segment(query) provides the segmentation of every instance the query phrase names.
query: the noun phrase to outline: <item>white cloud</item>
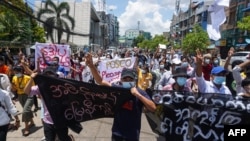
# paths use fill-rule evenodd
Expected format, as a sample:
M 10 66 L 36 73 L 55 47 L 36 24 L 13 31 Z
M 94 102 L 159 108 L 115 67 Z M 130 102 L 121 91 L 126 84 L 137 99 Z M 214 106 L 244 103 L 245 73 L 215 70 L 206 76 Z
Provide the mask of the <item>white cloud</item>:
M 140 30 L 143 30 L 147 32 L 151 32 L 152 35 L 161 34 L 164 32 L 169 31 L 170 23 L 171 23 L 171 19 L 175 9 L 175 0 L 162 0 L 164 1 L 158 0 L 136 0 L 135 2 L 129 1 L 125 11 L 119 18 L 118 16 L 120 31 L 120 35 L 124 35 L 126 30 L 131 29 L 138 29 L 138 21 L 140 21 L 140 25 L 139 26 Z M 189 0 L 181 0 L 183 1 L 180 6 L 184 8 L 188 6 Z
M 147 32 L 151 32 L 152 35 L 161 34 L 164 32 L 169 31 L 169 29 L 171 21 L 172 16 L 175 10 L 175 8 L 176 0 L 129 0 L 124 12 L 118 18 L 120 31 L 119 35 L 124 35 L 126 30 L 131 29 L 138 29 L 138 21 L 140 21 L 139 28 Z M 189 4 L 190 0 L 181 0 L 180 5 L 181 10 L 186 10 Z M 109 11 L 118 9 L 118 7 L 114 5 L 107 5 L 106 9 L 108 13 Z M 91 1 L 95 1 L 95 7 L 98 7 L 98 0 L 93 0 Z
M 109 5 L 107 10 L 116 10 L 117 8 L 117 6 L 113 5 Z

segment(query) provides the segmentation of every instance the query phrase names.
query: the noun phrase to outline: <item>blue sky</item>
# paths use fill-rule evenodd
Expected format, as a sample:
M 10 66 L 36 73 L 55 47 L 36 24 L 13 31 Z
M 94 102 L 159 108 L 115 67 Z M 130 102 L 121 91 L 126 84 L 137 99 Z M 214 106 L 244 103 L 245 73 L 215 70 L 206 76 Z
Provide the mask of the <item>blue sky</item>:
M 176 0 L 106 0 L 106 12 L 112 14 L 118 18 L 120 29 L 120 35 L 124 35 L 125 31 L 129 29 L 138 29 L 143 30 L 147 32 L 151 32 L 152 35 L 161 34 L 164 32 L 169 31 L 171 20 L 175 10 L 175 4 Z M 100 6 L 99 2 L 103 0 L 57 0 L 60 1 L 91 1 L 96 9 L 98 10 Z M 190 0 L 180 0 L 180 5 L 181 9 L 186 10 L 189 4 Z M 32 3 L 36 0 L 26 0 Z M 138 26 L 138 20 L 140 24 Z

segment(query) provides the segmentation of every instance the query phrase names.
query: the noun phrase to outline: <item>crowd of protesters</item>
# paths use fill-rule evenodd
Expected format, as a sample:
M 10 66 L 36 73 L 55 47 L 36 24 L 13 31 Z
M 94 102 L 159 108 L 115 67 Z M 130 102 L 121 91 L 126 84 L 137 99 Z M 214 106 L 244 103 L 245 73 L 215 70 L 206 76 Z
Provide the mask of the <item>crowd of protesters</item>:
M 250 97 L 250 60 L 243 62 L 237 61 L 232 64 L 229 63 L 234 50 L 230 49 L 222 67 L 222 61 L 219 55 L 213 55 L 210 53 L 201 53 L 198 49 L 195 56 L 182 54 L 173 50 L 169 52 L 157 48 L 154 52 L 137 48 L 130 50 L 123 50 L 112 55 L 104 52 L 90 53 L 75 53 L 71 55 L 70 62 L 71 66 L 69 71 L 65 70 L 59 63 L 59 57 L 54 56 L 51 62 L 44 57 L 44 50 L 40 50 L 43 56 L 43 61 L 47 67 L 44 71 L 39 69 L 39 62 L 35 62 L 34 56 L 27 56 L 20 51 L 15 59 L 8 49 L 0 50 L 0 71 L 1 75 L 0 114 L 0 118 L 5 120 L 0 120 L 0 140 L 6 140 L 7 131 L 14 128 L 18 128 L 21 124 L 19 119 L 20 117 L 25 127 L 23 135 L 28 136 L 30 132 L 30 128 L 35 125 L 33 118 L 34 111 L 41 109 L 41 117 L 43 121 L 45 137 L 47 141 L 51 141 L 55 140 L 56 136 L 61 140 L 74 140 L 73 136 L 68 134 L 68 130 L 66 127 L 60 130 L 53 129 L 53 122 L 44 104 L 38 106 L 38 98 L 42 97 L 40 96 L 38 87 L 34 84 L 33 79 L 37 73 L 41 73 L 55 77 L 65 78 L 80 81 L 99 84 L 100 85 L 115 86 L 111 83 L 103 82 L 98 74 L 98 65 L 102 60 L 111 59 L 115 59 L 131 57 L 136 57 L 136 61 L 134 68 L 135 76 L 129 75 L 133 72 L 126 72 L 126 69 L 122 74 L 121 81 L 128 82 L 132 81 L 136 83 L 137 89 L 127 86 L 126 87 L 131 89 L 131 93 L 140 100 L 143 105 L 151 111 L 155 111 L 155 107 L 146 93 L 146 89 L 169 90 L 194 92 L 209 93 L 215 93 L 228 94 L 241 97 Z M 121 139 L 127 140 L 131 135 L 124 136 L 120 129 L 117 121 L 114 126 L 112 137 L 113 141 Z M 19 102 L 23 109 L 16 109 L 12 103 Z M 15 124 L 10 124 L 11 118 L 15 117 Z M 134 137 L 130 137 L 135 140 L 139 140 L 137 133 Z M 18 117 L 18 111 L 21 111 L 22 115 Z M 121 83 L 125 88 L 125 83 Z M 140 126 L 135 128 L 140 130 Z M 143 112 L 140 109 L 139 113 Z

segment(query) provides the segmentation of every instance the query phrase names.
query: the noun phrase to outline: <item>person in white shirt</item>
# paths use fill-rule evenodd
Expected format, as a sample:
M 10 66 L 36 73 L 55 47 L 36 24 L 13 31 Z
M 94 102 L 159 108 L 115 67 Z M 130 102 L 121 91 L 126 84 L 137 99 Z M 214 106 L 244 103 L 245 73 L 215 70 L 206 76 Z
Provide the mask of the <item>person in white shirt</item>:
M 250 60 L 247 61 L 235 66 L 232 71 L 234 80 L 235 80 L 236 84 L 236 92 L 237 94 L 244 93 L 245 93 L 245 91 L 241 84 L 243 79 L 245 78 L 243 77 L 247 77 L 250 78 L 250 69 L 249 64 L 250 66 Z M 242 72 L 246 73 L 245 74 L 245 76 L 243 75 L 242 77 Z
M 7 135 L 7 134 L 9 127 L 11 119 L 10 115 L 14 116 L 16 121 L 15 122 L 14 126 L 17 128 L 20 126 L 20 121 L 18 117 L 18 112 L 11 100 L 9 92 L 6 91 L 2 89 L 0 89 L 0 121 L 0 141 L 6 141 Z
M 200 52 L 198 50 L 197 52 L 196 61 L 196 65 L 197 67 L 195 68 L 196 76 L 196 81 L 198 86 L 199 92 L 204 93 L 214 93 L 227 94 L 231 94 L 231 92 L 228 87 L 223 84 L 225 81 L 225 77 L 227 73 L 227 69 L 226 71 L 222 66 L 214 67 L 213 68 L 211 72 L 211 79 L 210 81 L 206 81 L 203 76 L 202 73 L 202 61 L 204 60 Z

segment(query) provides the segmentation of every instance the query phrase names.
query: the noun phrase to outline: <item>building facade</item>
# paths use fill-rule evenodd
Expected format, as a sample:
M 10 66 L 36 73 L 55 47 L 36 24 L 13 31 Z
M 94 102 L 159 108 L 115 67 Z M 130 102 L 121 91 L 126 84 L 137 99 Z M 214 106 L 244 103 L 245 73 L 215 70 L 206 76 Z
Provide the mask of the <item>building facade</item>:
M 146 32 L 142 30 L 136 29 L 129 29 L 125 31 L 125 37 L 121 37 L 124 38 L 125 38 L 125 42 L 124 44 L 125 46 L 123 47 L 132 47 L 132 46 L 134 39 L 141 35 L 143 35 L 145 39 L 146 39 L 150 40 L 152 37 L 150 32 Z
M 250 39 L 250 35 L 249 31 L 241 31 L 237 26 L 237 22 L 241 21 L 243 17 L 249 16 L 250 14 L 250 0 L 230 0 L 230 6 L 225 8 L 226 20 L 226 22 L 220 27 L 221 35 L 221 39 L 217 41 L 215 41 L 215 46 L 219 48 L 222 58 L 225 58 L 230 47 L 234 47 L 237 50 L 243 48 L 244 48 L 250 44 L 246 42 L 246 39 Z M 172 22 L 170 28 L 171 39 L 174 43 L 175 44 L 181 44 L 181 40 L 186 37 L 185 36 L 188 32 L 192 31 L 192 28 L 194 24 L 199 24 L 205 31 L 208 20 L 208 12 L 207 10 L 209 6 L 213 3 L 213 0 L 212 1 L 208 1 L 196 3 L 192 3 L 189 8 L 186 12 L 180 11 L 178 15 L 173 15 L 172 20 Z
M 244 31 L 240 30 L 237 26 L 237 22 L 241 21 L 243 17 L 250 16 L 250 0 L 231 0 L 229 8 L 226 10 L 227 20 L 222 26 L 221 32 L 222 38 L 219 43 L 223 42 L 227 43 L 226 44 L 227 49 L 231 47 L 233 47 L 237 50 L 244 49 L 248 44 L 245 40 L 248 38 L 250 38 L 250 34 L 248 31 Z
M 68 3 L 70 7 L 70 16 L 74 17 L 75 23 L 75 27 L 73 31 L 71 32 L 80 33 L 82 34 L 78 35 L 71 35 L 70 38 L 69 42 L 77 46 L 76 51 L 83 50 L 88 51 L 90 50 L 95 51 L 99 49 L 104 49 L 108 47 L 110 45 L 117 45 L 118 43 L 119 28 L 119 24 L 116 17 L 113 15 L 107 14 L 103 11 L 96 11 L 96 10 L 91 1 L 63 0 L 57 1 L 59 0 L 54 0 L 53 2 L 57 4 L 58 4 L 63 1 Z M 45 8 L 45 4 L 44 2 L 40 0 L 36 0 L 35 3 L 35 7 L 37 8 L 37 12 L 40 8 Z M 62 40 L 66 40 L 66 34 L 64 34 L 62 38 Z M 55 31 L 54 36 L 57 40 L 57 35 Z M 49 16 L 45 16 L 42 20 L 45 20 Z
M 188 10 L 184 12 L 185 11 L 178 11 L 180 12 L 176 14 L 178 15 L 173 15 L 172 20 L 170 27 L 171 40 L 172 40 L 175 45 L 179 44 L 180 46 L 183 39 L 186 35 L 187 34 L 192 31 L 192 29 L 195 24 L 199 24 L 205 31 L 206 29 L 207 22 L 208 10 L 207 12 L 209 5 L 213 4 L 213 0 L 207 0 L 205 1 L 191 3 Z

